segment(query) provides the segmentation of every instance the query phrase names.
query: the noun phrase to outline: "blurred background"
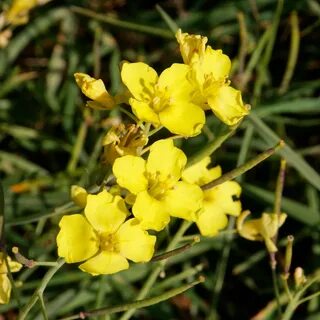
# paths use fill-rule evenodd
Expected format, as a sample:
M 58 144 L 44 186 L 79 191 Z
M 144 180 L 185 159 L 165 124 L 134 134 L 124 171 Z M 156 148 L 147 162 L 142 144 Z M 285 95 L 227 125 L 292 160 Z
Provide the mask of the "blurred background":
M 221 49 L 234 61 L 231 76 L 232 85 L 243 92 L 243 100 L 252 106 L 251 115 L 245 119 L 238 130 L 213 156 L 213 164 L 221 164 L 224 173 L 273 145 L 281 138 L 289 145 L 280 153 L 288 162 L 282 210 L 289 216 L 285 225 L 281 230 L 280 241 L 291 234 L 295 236 L 292 269 L 300 265 L 308 276 L 319 271 L 320 259 L 319 229 L 320 151 L 320 53 L 320 4 L 318 0 L 278 1 L 274 0 L 182 1 L 98 0 L 38 1 L 34 7 L 10 18 L 6 14 L 13 2 L 0 0 L 0 175 L 5 195 L 6 235 L 7 247 L 18 246 L 24 255 L 35 260 L 55 260 L 57 256 L 55 240 L 61 215 L 70 207 L 69 196 L 70 185 L 79 184 L 88 187 L 96 182 L 102 137 L 112 125 L 126 119 L 118 110 L 107 112 L 85 110 L 85 99 L 76 85 L 73 73 L 84 72 L 103 80 L 112 95 L 120 89 L 119 65 L 122 60 L 147 62 L 159 72 L 176 62 L 182 62 L 174 35 L 170 29 L 170 17 L 183 31 L 207 36 L 213 49 Z M 170 259 L 165 272 L 166 278 L 158 282 L 151 295 L 179 285 L 182 280 L 173 277 L 189 269 L 187 280 L 192 280 L 201 269 L 207 280 L 186 293 L 167 301 L 136 312 L 132 319 L 276 319 L 274 294 L 268 257 L 262 244 L 222 235 L 212 239 L 204 239 L 185 253 Z M 127 271 L 111 276 L 92 277 L 77 270 L 75 266 L 67 265 L 54 277 L 46 290 L 47 307 L 51 319 L 89 309 L 132 301 L 153 266 L 147 265 L 135 265 Z M 258 216 L 263 212 L 272 212 L 275 186 L 280 164 L 280 156 L 274 156 L 241 177 L 243 207 Z M 223 128 L 213 117 L 209 117 L 207 126 L 201 135 L 179 144 L 190 156 L 217 137 Z M 21 301 L 26 302 L 46 271 L 42 267 L 23 270 L 14 278 L 24 283 L 20 290 Z M 294 319 L 320 319 L 319 301 L 317 297 L 297 309 Z M 1 319 L 16 319 L 18 303 L 13 299 L 8 305 L 0 306 Z M 36 306 L 29 319 L 43 319 Z M 283 257 L 283 246 L 279 255 L 279 262 Z M 319 290 L 316 284 L 311 290 Z M 195 227 L 189 234 L 197 232 Z M 110 319 L 121 319 L 117 315 Z

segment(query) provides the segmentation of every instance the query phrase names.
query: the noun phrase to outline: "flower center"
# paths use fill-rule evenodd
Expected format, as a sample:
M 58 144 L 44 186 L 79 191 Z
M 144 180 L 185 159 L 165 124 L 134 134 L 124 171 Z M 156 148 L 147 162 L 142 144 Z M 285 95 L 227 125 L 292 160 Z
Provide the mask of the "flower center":
M 156 112 L 158 113 L 162 111 L 169 106 L 170 100 L 170 96 L 167 88 L 159 88 L 159 86 L 157 85 L 155 85 L 154 97 L 152 99 L 152 109 Z
M 149 182 L 148 191 L 150 195 L 158 200 L 161 200 L 165 193 L 173 187 L 174 185 L 170 176 L 165 177 L 161 177 L 159 172 L 154 173 L 156 174 L 149 174 L 148 180 Z
M 106 234 L 108 235 L 101 234 L 100 237 L 100 249 L 103 251 L 119 253 L 120 249 L 119 248 L 119 242 L 117 237 L 116 234 Z

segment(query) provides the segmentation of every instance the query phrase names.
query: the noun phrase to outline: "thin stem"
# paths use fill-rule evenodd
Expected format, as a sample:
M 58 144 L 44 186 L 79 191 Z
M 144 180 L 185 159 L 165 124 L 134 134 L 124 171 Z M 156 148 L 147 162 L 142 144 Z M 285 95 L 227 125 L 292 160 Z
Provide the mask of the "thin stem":
M 40 284 L 32 296 L 28 303 L 24 306 L 19 315 L 18 320 L 22 320 L 26 319 L 27 315 L 38 300 L 40 295 L 41 297 L 47 285 L 56 272 L 61 268 L 64 263 L 64 259 L 60 259 L 57 261 L 57 265 L 48 270 L 46 274 L 44 276 Z
M 43 297 L 39 292 L 38 296 L 41 308 L 41 310 L 44 320 L 49 320 L 46 309 L 45 304 L 43 298 Z
M 299 306 L 300 305 L 310 300 L 311 300 L 320 295 L 320 291 L 317 292 L 308 296 L 303 299 L 302 298 L 299 302 Z
M 4 234 L 5 216 L 5 204 L 3 187 L 1 181 L 0 182 L 0 250 L 3 245 L 4 247 L 5 234 Z
M 185 251 L 189 249 L 197 242 L 199 242 L 199 238 L 197 239 L 193 239 L 195 240 L 191 243 L 188 243 L 180 247 L 164 253 L 155 256 L 150 260 L 153 262 L 162 260 L 167 259 L 180 253 Z
M 280 293 L 278 281 L 276 271 L 276 266 L 274 263 L 274 259 L 271 258 L 271 264 L 270 262 L 271 267 L 272 277 L 274 291 L 277 304 L 277 311 L 279 316 L 283 315 L 282 314 L 282 311 L 280 299 Z
M 149 34 L 160 37 L 172 39 L 174 36 L 171 31 L 150 26 L 143 25 L 130 22 L 126 21 L 122 21 L 105 15 L 106 14 L 98 14 L 90 10 L 83 8 L 75 6 L 71 6 L 71 10 L 74 12 L 84 16 L 89 17 L 94 19 L 116 27 L 135 31 Z
M 311 279 L 304 285 L 304 287 L 295 294 L 293 298 L 287 306 L 287 307 L 281 319 L 282 320 L 290 320 L 294 313 L 294 312 L 304 299 L 300 300 L 306 290 L 312 285 L 316 282 L 320 280 L 320 274 L 318 274 Z
M 244 164 L 224 174 L 218 178 L 200 187 L 204 190 L 207 190 L 212 188 L 227 181 L 231 180 L 241 175 L 254 167 L 275 153 L 278 149 L 284 147 L 284 143 L 281 139 L 280 141 L 276 146 L 265 151 L 261 153 L 254 158 L 250 160 Z
M 217 138 L 207 144 L 206 147 L 202 149 L 198 152 L 194 154 L 190 157 L 188 158 L 187 167 L 189 167 L 198 162 L 202 160 L 204 157 L 209 156 L 220 147 L 223 143 L 225 141 L 231 136 L 235 133 L 236 129 L 240 126 L 241 120 L 237 125 L 230 127 L 225 127 L 222 131 L 217 137 Z
M 88 123 L 85 115 L 85 117 L 78 131 L 75 144 L 74 145 L 72 152 L 71 157 L 67 166 L 67 172 L 73 174 L 75 170 L 81 153 L 83 149 L 84 144 L 88 129 Z M 89 110 L 85 110 L 85 113 L 90 111 Z
M 170 29 L 173 34 L 175 34 L 176 33 L 178 29 L 178 25 L 175 22 L 162 8 L 159 4 L 156 4 L 155 7 L 157 11 L 158 11 L 162 18 Z
M 296 11 L 293 11 L 290 16 L 291 36 L 289 55 L 285 72 L 279 89 L 279 94 L 284 94 L 288 89 L 290 81 L 292 78 L 297 61 L 299 52 L 300 42 L 300 38 L 299 23 L 298 16 Z
M 38 221 L 44 218 L 49 218 L 63 214 L 66 214 L 74 211 L 79 209 L 74 205 L 75 204 L 71 201 L 57 208 L 52 212 L 46 214 L 42 214 L 31 216 L 26 218 L 18 219 L 14 219 L 16 220 L 6 222 L 7 227 L 8 226 L 13 226 L 22 225 Z
M 173 289 L 166 292 L 165 293 L 155 297 L 137 301 L 130 303 L 116 306 L 109 308 L 103 308 L 95 310 L 85 312 L 81 312 L 78 314 L 63 318 L 59 320 L 65 320 L 84 319 L 92 316 L 107 315 L 111 314 L 125 311 L 130 310 L 134 310 L 138 308 L 142 308 L 159 303 L 166 300 L 170 299 L 170 298 L 182 293 L 187 290 L 204 281 L 204 277 L 199 277 L 199 279 L 189 284 L 184 285 L 178 288 Z
M 238 73 L 241 75 L 243 74 L 244 70 L 245 61 L 248 50 L 248 34 L 247 30 L 244 16 L 243 12 L 239 12 L 237 15 L 239 26 L 240 44 L 238 57 L 239 61 Z
M 134 116 L 134 115 L 124 108 L 120 106 L 119 105 L 119 110 L 123 113 L 125 114 L 132 120 L 136 123 L 139 123 L 140 120 Z
M 293 301 L 291 300 L 293 299 L 291 291 L 288 284 L 288 277 L 285 276 L 281 278 L 283 278 L 283 286 L 288 297 L 289 301 Z
M 153 271 L 149 276 L 137 297 L 137 300 L 140 300 L 146 297 L 152 287 L 163 269 L 166 263 L 166 260 L 162 260 L 158 264 Z M 170 243 L 169 244 L 166 249 L 166 251 L 170 251 L 173 250 L 180 241 L 182 239 L 183 235 L 186 231 L 191 225 L 193 223 L 186 221 L 184 221 Z M 122 320 L 127 320 L 131 318 L 135 311 L 135 309 L 132 309 L 123 314 L 123 316 L 119 319 Z
M 274 212 L 274 213 L 279 214 L 281 213 L 281 203 L 283 190 L 284 186 L 285 178 L 286 164 L 286 160 L 282 159 L 281 158 L 280 168 L 277 180 L 275 193 Z
M 235 229 L 235 217 L 230 217 L 227 230 L 222 233 L 220 233 L 223 237 L 224 241 L 224 245 L 222 251 L 221 258 L 220 258 L 216 268 L 216 274 L 214 282 L 213 295 L 212 302 L 213 300 L 213 307 L 207 319 L 215 319 L 216 317 L 215 308 L 218 304 L 221 291 L 225 277 L 228 261 L 230 255 L 232 242 Z M 245 161 L 249 150 L 250 144 L 254 129 L 253 126 L 249 126 L 246 130 L 245 135 L 240 151 L 237 161 L 238 166 L 242 165 Z M 242 176 L 237 177 L 240 179 Z

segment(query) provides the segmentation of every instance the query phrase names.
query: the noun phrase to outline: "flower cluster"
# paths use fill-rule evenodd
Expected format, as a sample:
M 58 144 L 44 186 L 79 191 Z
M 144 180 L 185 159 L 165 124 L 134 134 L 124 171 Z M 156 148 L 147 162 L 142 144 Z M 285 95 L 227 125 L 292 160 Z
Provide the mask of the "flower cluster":
M 241 93 L 230 86 L 228 76 L 231 65 L 230 59 L 220 50 L 215 50 L 206 44 L 208 38 L 183 33 L 179 30 L 176 35 L 184 63 L 175 63 L 158 75 L 153 68 L 142 62 L 132 63 L 124 62 L 121 67 L 121 77 L 125 90 L 114 96 L 110 95 L 101 79 L 95 79 L 84 73 L 75 73 L 75 80 L 85 96 L 89 98 L 86 105 L 93 109 L 110 110 L 121 104 L 129 105 L 138 122 L 134 124 L 121 123 L 118 127 L 111 128 L 103 140 L 103 151 L 101 162 L 103 166 L 110 166 L 111 174 L 96 194 L 88 194 L 86 190 L 78 186 L 72 186 L 72 199 L 81 208 L 81 212 L 63 217 L 60 222 L 60 230 L 57 237 L 58 255 L 70 263 L 80 263 L 80 269 L 93 275 L 114 273 L 129 268 L 128 260 L 135 262 L 148 262 L 155 252 L 156 233 L 164 229 L 170 222 L 173 217 L 196 223 L 202 236 L 216 236 L 227 224 L 229 215 L 238 216 L 241 211 L 240 195 L 241 187 L 235 181 L 228 181 L 208 190 L 202 190 L 201 186 L 218 178 L 222 174 L 220 166 L 209 168 L 210 156 L 191 166 L 187 166 L 187 157 L 183 151 L 174 145 L 172 136 L 158 140 L 148 145 L 152 134 L 151 125 L 159 130 L 163 127 L 173 134 L 187 138 L 199 135 L 206 121 L 206 110 L 211 109 L 217 118 L 227 125 L 234 126 L 248 113 L 249 107 L 242 102 Z

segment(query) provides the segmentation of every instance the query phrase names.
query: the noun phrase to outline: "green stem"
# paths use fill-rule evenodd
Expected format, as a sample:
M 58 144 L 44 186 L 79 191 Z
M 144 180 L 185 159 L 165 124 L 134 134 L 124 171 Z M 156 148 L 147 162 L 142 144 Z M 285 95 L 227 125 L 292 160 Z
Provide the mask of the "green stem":
M 197 242 L 200 242 L 196 240 L 191 243 L 188 243 L 180 247 L 164 253 L 155 256 L 150 260 L 153 262 L 162 260 L 167 259 L 180 253 L 185 251 L 189 249 Z
M 280 293 L 279 288 L 276 271 L 276 264 L 272 263 L 274 262 L 271 258 L 271 266 L 272 278 L 274 291 L 277 305 L 277 311 L 279 316 L 283 315 L 282 314 L 282 311 L 280 299 Z
M 126 109 L 123 107 L 119 106 L 119 110 L 123 113 L 125 114 L 136 123 L 138 124 L 141 121 Z
M 213 307 L 207 319 L 216 319 L 216 307 L 218 304 L 221 291 L 224 281 L 232 244 L 235 226 L 235 217 L 230 217 L 228 225 L 228 229 L 223 233 L 224 245 L 222 251 L 221 257 L 217 265 L 214 283 L 212 303 Z M 249 149 L 254 130 L 253 126 L 249 125 L 246 130 L 244 138 L 239 154 L 237 161 L 237 165 L 240 166 L 245 162 Z M 240 180 L 240 176 L 238 180 Z
M 156 4 L 155 7 L 157 11 L 158 11 L 162 18 L 165 22 L 173 34 L 175 35 L 175 34 L 179 28 L 175 21 L 165 12 L 159 4 Z
M 261 37 L 254 51 L 251 56 L 249 61 L 241 78 L 241 82 L 239 84 L 239 89 L 242 91 L 246 88 L 247 84 L 251 78 L 254 69 L 258 64 L 261 60 L 261 56 L 264 49 L 270 36 L 271 30 L 272 29 L 267 29 Z
M 291 31 L 291 39 L 290 46 L 289 55 L 285 72 L 279 89 L 279 94 L 284 94 L 288 89 L 290 81 L 292 78 L 297 61 L 298 55 L 299 54 L 300 38 L 299 23 L 297 14 L 296 10 L 291 13 L 290 19 Z
M 262 88 L 266 84 L 268 75 L 267 74 L 269 64 L 274 46 L 275 41 L 279 24 L 282 11 L 283 5 L 284 0 L 278 0 L 277 6 L 272 23 L 270 28 L 270 32 L 268 37 L 268 41 L 266 45 L 264 54 L 262 57 L 257 69 L 258 73 L 257 79 L 254 86 L 254 92 L 252 104 L 256 105 L 258 100 L 260 99 Z
M 57 208 L 52 212 L 45 214 L 34 215 L 26 218 L 19 219 L 15 219 L 12 221 L 5 222 L 7 226 L 13 226 L 22 225 L 30 223 L 35 222 L 44 218 L 49 218 L 60 215 L 69 213 L 74 211 L 78 209 L 75 207 L 73 202 L 69 202 Z
M 275 193 L 274 212 L 274 213 L 279 214 L 281 213 L 281 203 L 284 185 L 285 178 L 286 162 L 284 159 L 281 159 L 280 168 L 277 180 Z
M 310 300 L 315 298 L 316 297 L 320 295 L 320 291 L 319 291 L 315 293 L 310 295 L 309 296 L 304 298 L 305 299 L 301 299 L 299 302 L 299 306 L 300 305 Z
M 152 287 L 163 269 L 166 263 L 166 260 L 162 260 L 158 264 L 153 271 L 149 276 L 137 297 L 137 300 L 140 300 L 146 297 Z M 166 249 L 166 251 L 169 251 L 173 250 L 180 241 L 182 239 L 183 235 L 190 226 L 193 223 L 186 221 L 184 221 L 170 243 L 169 244 Z M 122 320 L 127 320 L 131 318 L 135 311 L 135 309 L 132 309 L 123 314 L 123 316 L 119 319 Z
M 276 146 L 265 151 L 261 153 L 257 156 L 244 164 L 224 174 L 218 178 L 200 187 L 204 190 L 207 190 L 212 188 L 227 181 L 231 180 L 241 175 L 254 167 L 275 153 L 278 149 L 284 147 L 284 143 L 281 139 L 280 141 Z
M 40 302 L 41 310 L 44 320 L 49 320 L 46 309 L 45 304 L 43 298 L 44 297 L 40 294 L 38 294 L 39 302 Z
M 25 319 L 32 308 L 39 299 L 40 296 L 42 296 L 45 289 L 47 285 L 56 272 L 60 269 L 65 262 L 64 259 L 60 259 L 57 261 L 57 265 L 48 270 L 44 277 L 43 278 L 39 286 L 34 293 L 29 301 L 22 309 L 19 315 L 18 320 L 23 320 Z
M 282 320 L 290 320 L 292 317 L 297 307 L 303 302 L 300 301 L 303 301 L 308 298 L 302 299 L 300 300 L 306 290 L 312 285 L 320 280 L 320 274 L 318 274 L 315 276 L 306 283 L 303 288 L 298 291 L 294 296 L 293 298 L 287 306 L 287 307 L 281 319 Z
M 86 119 L 84 119 L 79 129 L 77 136 L 76 141 L 73 148 L 70 160 L 69 161 L 67 168 L 67 172 L 72 174 L 75 171 L 80 155 L 84 145 L 85 139 L 87 134 L 88 126 Z
M 160 37 L 172 39 L 174 36 L 171 31 L 163 29 L 134 23 L 120 20 L 107 16 L 103 14 L 98 14 L 90 10 L 75 6 L 71 6 L 71 10 L 74 12 L 84 16 L 89 17 L 115 27 L 120 28 L 126 29 L 143 33 L 145 33 Z
M 5 217 L 5 204 L 3 187 L 1 181 L 0 182 L 0 250 L 2 245 L 3 247 L 4 245 L 4 241 L 5 237 L 4 233 Z
M 241 120 L 237 125 L 230 127 L 225 127 L 215 140 L 212 141 L 208 143 L 205 147 L 188 158 L 187 167 L 189 167 L 196 163 L 200 161 L 207 156 L 209 156 L 221 146 L 225 140 L 226 140 L 235 133 L 236 129 L 240 126 Z
M 181 286 L 181 287 L 170 290 L 165 293 L 155 297 L 137 301 L 131 303 L 115 306 L 111 308 L 103 308 L 95 310 L 85 312 L 81 312 L 78 314 L 63 318 L 59 320 L 65 320 L 84 319 L 92 316 L 107 315 L 120 312 L 142 308 L 156 304 L 169 299 L 173 297 L 182 293 L 187 290 L 204 281 L 204 277 L 200 277 L 197 281 L 192 282 L 192 283 Z

